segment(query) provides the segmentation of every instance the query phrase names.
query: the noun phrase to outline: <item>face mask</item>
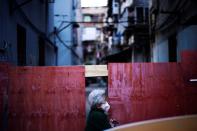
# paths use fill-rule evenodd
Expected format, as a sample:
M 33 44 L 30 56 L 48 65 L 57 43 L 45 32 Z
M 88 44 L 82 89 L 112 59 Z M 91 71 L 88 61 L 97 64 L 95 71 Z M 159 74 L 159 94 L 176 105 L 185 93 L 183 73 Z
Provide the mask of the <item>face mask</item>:
M 105 103 L 101 105 L 101 108 L 107 113 L 109 111 L 110 107 L 111 106 L 107 103 L 109 102 L 105 102 Z

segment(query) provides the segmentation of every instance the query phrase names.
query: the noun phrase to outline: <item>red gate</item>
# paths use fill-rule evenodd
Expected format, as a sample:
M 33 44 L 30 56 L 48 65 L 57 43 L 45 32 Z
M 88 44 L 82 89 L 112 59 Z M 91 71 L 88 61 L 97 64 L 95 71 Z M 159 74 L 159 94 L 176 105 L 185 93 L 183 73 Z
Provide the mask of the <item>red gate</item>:
M 184 52 L 182 56 L 182 63 L 136 63 L 132 64 L 126 63 L 119 63 L 109 64 L 109 90 L 108 88 L 109 98 L 112 110 L 112 117 L 118 120 L 121 124 L 139 121 L 156 118 L 168 117 L 173 116 L 189 114 L 197 114 L 197 103 L 196 105 L 197 97 L 197 83 L 189 81 L 193 78 L 197 78 L 197 52 Z

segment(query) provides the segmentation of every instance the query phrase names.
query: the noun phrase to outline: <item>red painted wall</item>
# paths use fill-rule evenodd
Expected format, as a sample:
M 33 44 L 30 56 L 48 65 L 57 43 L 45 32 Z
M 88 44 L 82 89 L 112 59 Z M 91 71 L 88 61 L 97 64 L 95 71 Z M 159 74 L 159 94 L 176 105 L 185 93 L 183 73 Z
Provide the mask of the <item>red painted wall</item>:
M 10 69 L 9 84 L 9 102 L 8 100 L 9 107 L 9 111 L 8 118 L 9 116 L 8 125 L 9 131 L 79 131 L 83 131 L 85 126 L 85 88 L 84 67 L 13 67 Z
M 197 103 L 196 105 L 197 97 L 197 82 L 189 82 L 190 77 L 197 78 L 197 52 L 184 52 L 182 55 L 182 63 L 136 63 L 132 64 L 126 63 L 117 63 L 109 64 L 109 78 L 108 76 L 109 86 L 108 93 L 111 106 L 111 117 L 116 119 L 122 124 L 139 121 L 157 118 L 167 117 L 180 115 L 191 114 L 197 114 Z

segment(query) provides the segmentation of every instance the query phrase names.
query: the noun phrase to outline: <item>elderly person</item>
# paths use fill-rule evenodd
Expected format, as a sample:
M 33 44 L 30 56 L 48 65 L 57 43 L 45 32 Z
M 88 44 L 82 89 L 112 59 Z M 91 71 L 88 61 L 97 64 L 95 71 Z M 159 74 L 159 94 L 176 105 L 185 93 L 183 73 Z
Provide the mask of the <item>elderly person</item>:
M 106 129 L 111 128 L 110 122 L 107 114 L 110 108 L 110 107 L 106 100 L 105 91 L 100 89 L 96 89 L 91 92 L 88 97 L 88 100 L 90 104 L 91 108 L 90 112 L 88 116 L 86 128 L 86 131 L 101 131 Z

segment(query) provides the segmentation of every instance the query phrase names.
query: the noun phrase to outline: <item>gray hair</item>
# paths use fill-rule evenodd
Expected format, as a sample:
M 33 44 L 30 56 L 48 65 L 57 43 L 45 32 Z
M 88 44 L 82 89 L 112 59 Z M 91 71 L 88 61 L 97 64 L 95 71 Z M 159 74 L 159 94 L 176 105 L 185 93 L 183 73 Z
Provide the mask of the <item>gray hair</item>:
M 100 89 L 96 89 L 94 90 L 89 94 L 88 99 L 90 106 L 94 106 L 98 104 L 101 104 L 105 102 L 105 90 Z

